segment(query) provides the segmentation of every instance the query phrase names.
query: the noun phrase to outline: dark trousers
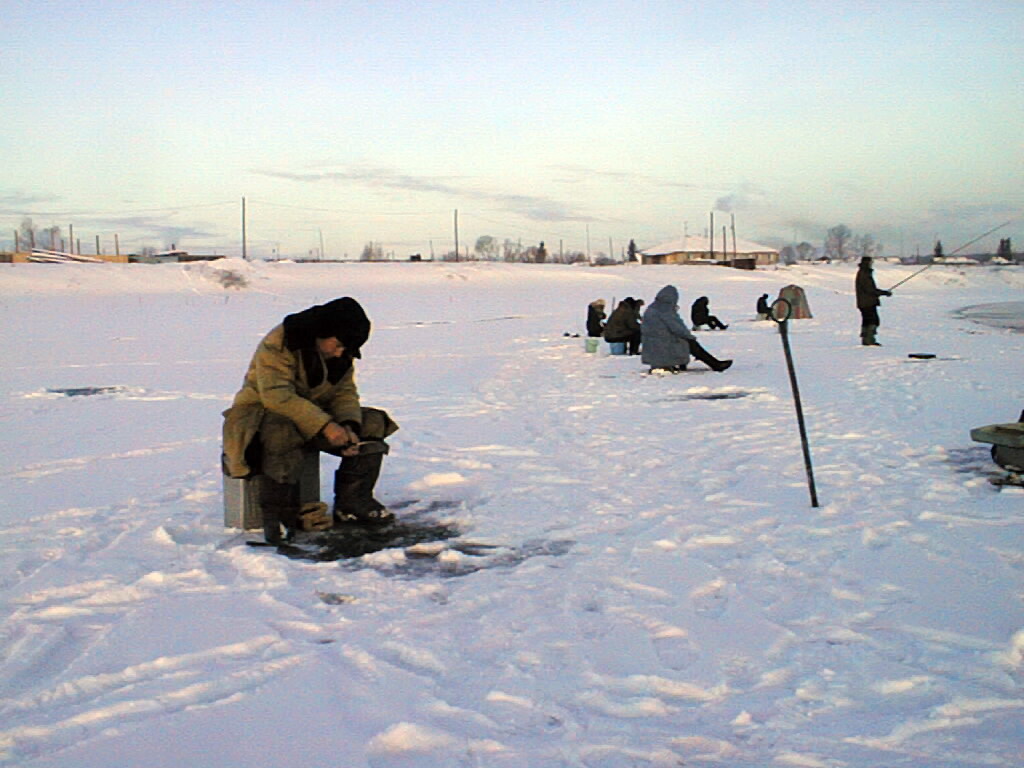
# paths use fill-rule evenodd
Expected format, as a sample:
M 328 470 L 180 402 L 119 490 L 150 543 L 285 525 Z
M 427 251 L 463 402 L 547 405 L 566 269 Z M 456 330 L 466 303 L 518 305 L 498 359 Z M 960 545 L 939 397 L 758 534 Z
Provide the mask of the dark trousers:
M 877 306 L 872 306 L 868 307 L 860 307 L 859 310 L 861 314 L 862 322 L 862 327 L 871 326 L 878 327 L 880 323 Z
M 641 331 L 637 331 L 631 335 L 628 340 L 628 355 L 636 355 L 640 354 L 642 335 Z
M 692 339 L 688 341 L 691 355 L 696 359 L 702 362 L 710 368 L 715 368 L 722 363 L 696 341 L 698 340 Z

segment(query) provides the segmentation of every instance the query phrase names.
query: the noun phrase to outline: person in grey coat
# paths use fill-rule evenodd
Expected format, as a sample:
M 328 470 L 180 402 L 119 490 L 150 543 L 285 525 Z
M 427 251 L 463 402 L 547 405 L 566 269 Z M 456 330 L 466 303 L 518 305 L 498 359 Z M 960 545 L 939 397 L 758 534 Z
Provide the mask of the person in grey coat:
M 642 362 L 651 366 L 652 371 L 660 369 L 676 372 L 685 370 L 691 355 L 715 371 L 722 372 L 732 365 L 733 360 L 718 360 L 701 346 L 678 313 L 679 292 L 675 286 L 667 285 L 659 290 L 653 302 L 644 313 L 642 325 Z

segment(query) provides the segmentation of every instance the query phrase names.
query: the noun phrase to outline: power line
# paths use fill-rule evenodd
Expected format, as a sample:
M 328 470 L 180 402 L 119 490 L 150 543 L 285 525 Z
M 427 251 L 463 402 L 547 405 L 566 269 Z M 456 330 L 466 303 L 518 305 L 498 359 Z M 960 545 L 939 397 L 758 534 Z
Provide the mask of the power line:
M 372 211 L 329 208 L 293 205 L 257 200 L 250 200 L 249 202 L 273 207 L 304 211 L 308 212 L 333 213 L 368 216 L 414 216 L 447 215 L 448 210 L 428 211 Z

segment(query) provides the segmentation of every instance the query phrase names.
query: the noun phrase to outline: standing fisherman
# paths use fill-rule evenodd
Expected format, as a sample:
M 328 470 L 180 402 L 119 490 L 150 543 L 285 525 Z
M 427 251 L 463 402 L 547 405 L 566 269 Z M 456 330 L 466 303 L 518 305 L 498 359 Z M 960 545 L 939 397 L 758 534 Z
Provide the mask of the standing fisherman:
M 880 324 L 878 309 L 880 303 L 879 296 L 892 296 L 891 291 L 877 288 L 873 277 L 872 262 L 872 257 L 861 257 L 855 281 L 856 303 L 861 315 L 861 344 L 865 346 L 881 346 L 877 341 L 875 335 L 877 329 Z

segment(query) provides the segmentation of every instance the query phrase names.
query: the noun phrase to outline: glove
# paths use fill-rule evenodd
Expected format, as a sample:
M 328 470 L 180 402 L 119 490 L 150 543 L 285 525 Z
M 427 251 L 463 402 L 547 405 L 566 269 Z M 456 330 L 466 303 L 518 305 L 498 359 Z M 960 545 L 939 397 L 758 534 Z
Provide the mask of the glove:
M 882 295 L 889 297 L 893 295 L 891 291 L 887 290 L 882 290 Z

